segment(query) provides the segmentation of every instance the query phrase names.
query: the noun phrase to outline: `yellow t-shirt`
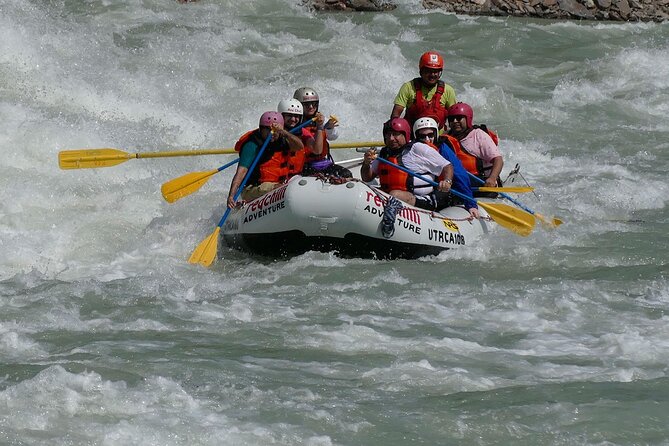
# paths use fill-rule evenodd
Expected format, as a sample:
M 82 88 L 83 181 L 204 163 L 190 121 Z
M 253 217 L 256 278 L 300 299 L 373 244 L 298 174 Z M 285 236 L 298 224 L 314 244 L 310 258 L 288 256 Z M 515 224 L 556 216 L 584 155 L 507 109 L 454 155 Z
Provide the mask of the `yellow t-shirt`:
M 394 100 L 394 104 L 404 107 L 406 109 L 415 103 L 416 95 L 413 80 L 403 84 L 400 89 Z M 448 108 L 456 103 L 456 97 L 454 89 L 449 84 L 444 84 L 444 94 L 443 92 L 440 103 L 445 107 Z M 426 101 L 430 101 L 436 92 L 438 84 L 436 84 L 431 89 L 422 84 L 421 88 L 423 96 Z

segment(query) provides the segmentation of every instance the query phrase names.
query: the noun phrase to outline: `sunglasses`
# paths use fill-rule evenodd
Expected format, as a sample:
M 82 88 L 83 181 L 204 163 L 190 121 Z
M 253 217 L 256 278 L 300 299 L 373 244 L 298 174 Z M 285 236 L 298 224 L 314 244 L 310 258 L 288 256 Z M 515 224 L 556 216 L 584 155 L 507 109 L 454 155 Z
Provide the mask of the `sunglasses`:
M 303 103 L 303 107 L 307 108 L 308 107 L 318 107 L 319 103 L 319 101 L 311 101 L 309 102 L 305 102 Z
M 449 122 L 465 119 L 465 116 L 448 116 L 447 118 Z
M 416 138 L 419 140 L 430 139 L 430 140 L 434 140 L 436 137 L 436 132 L 432 131 L 429 132 L 419 133 L 416 134 Z

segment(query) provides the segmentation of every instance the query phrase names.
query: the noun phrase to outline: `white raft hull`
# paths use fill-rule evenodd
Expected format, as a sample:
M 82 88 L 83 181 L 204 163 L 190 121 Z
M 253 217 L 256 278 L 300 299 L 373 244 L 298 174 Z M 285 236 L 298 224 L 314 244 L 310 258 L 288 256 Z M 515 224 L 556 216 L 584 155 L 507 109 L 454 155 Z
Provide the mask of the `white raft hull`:
M 474 245 L 481 236 L 489 232 L 489 223 L 487 219 L 467 221 L 469 214 L 463 207 L 449 207 L 438 213 L 429 212 L 407 205 L 397 214 L 394 234 L 389 238 L 384 238 L 381 229 L 381 222 L 384 210 L 383 203 L 387 195 L 359 181 L 352 181 L 342 184 L 331 184 L 314 177 L 295 176 L 285 185 L 232 211 L 227 219 L 222 232 L 225 243 L 230 247 L 257 254 L 275 257 L 285 257 L 302 253 L 310 250 L 333 251 L 343 256 L 386 258 L 413 258 L 436 254 L 444 250 Z M 482 216 L 487 216 L 484 210 L 480 209 Z

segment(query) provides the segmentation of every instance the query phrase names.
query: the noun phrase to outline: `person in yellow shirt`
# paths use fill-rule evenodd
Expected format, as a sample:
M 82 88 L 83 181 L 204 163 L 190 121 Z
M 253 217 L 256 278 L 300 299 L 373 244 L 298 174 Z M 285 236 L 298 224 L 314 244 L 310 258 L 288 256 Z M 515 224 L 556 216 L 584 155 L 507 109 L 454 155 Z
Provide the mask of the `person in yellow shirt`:
M 391 118 L 401 117 L 402 113 L 411 126 L 419 117 L 432 117 L 438 122 L 440 130 L 444 128 L 448 108 L 457 102 L 455 92 L 452 87 L 441 80 L 444 63 L 442 56 L 437 51 L 428 51 L 421 56 L 419 63 L 419 70 L 420 76 L 403 84 L 394 100 L 394 106 L 391 113 Z

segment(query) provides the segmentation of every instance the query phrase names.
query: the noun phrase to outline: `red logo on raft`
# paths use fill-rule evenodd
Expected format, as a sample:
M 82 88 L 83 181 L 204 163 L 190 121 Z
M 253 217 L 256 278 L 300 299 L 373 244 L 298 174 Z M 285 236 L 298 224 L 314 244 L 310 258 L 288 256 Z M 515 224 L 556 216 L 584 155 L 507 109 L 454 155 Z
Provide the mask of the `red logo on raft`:
M 264 195 L 250 202 L 246 210 L 246 214 L 260 210 L 284 199 L 287 186 L 288 185 L 284 185 L 267 194 Z

